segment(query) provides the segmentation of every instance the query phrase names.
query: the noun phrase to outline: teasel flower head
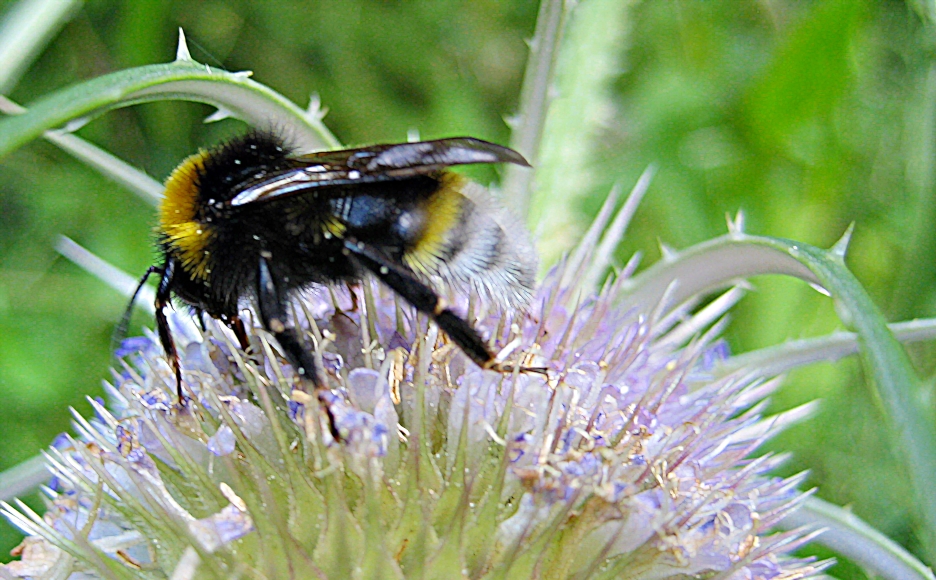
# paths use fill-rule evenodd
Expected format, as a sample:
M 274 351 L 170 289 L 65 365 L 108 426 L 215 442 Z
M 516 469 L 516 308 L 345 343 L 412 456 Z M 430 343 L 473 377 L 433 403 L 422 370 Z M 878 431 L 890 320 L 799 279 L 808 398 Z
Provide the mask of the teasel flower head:
M 255 324 L 250 354 L 241 351 L 227 329 L 209 320 L 204 332 L 184 313 L 171 316 L 191 401 L 182 409 L 174 401 L 175 379 L 154 334 L 124 341 L 106 400 L 93 400 L 94 417 L 75 416 L 76 436 L 63 435 L 47 453 L 53 477 L 46 489 L 49 509 L 40 516 L 21 503 L 3 513 L 29 536 L 2 569 L 6 576 L 30 578 L 288 578 L 660 578 L 678 577 L 791 579 L 817 575 L 827 564 L 789 555 L 812 536 L 807 529 L 772 533 L 771 528 L 803 500 L 800 475 L 785 479 L 769 475 L 784 456 L 756 453 L 765 439 L 810 411 L 808 406 L 765 418 L 764 400 L 778 383 L 754 372 L 716 374 L 715 365 L 729 354 L 719 336 L 725 313 L 744 291 L 738 287 L 707 303 L 669 304 L 666 292 L 649 312 L 633 307 L 626 291 L 633 263 L 595 292 L 588 285 L 597 275 L 593 234 L 608 225 L 605 211 L 579 249 L 547 275 L 527 312 L 500 312 L 477 300 L 459 305 L 503 357 L 548 370 L 548 375 L 481 371 L 428 322 L 376 283 L 318 289 L 294 301 L 293 317 L 336 388 L 319 398 L 303 391 L 272 339 Z M 329 420 L 341 437 L 331 437 Z

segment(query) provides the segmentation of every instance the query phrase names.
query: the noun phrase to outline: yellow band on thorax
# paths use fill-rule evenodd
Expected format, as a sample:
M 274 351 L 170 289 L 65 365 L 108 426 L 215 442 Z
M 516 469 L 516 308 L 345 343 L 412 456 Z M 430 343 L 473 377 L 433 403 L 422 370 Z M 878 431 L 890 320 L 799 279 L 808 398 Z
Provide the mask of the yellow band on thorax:
M 167 180 L 163 199 L 160 209 L 160 221 L 159 232 L 173 249 L 172 253 L 181 263 L 185 271 L 195 278 L 202 279 L 206 278 L 210 270 L 208 256 L 205 248 L 214 232 L 204 224 L 196 221 L 197 205 L 199 197 L 199 179 L 204 167 L 205 152 L 199 152 L 187 158 L 175 169 Z

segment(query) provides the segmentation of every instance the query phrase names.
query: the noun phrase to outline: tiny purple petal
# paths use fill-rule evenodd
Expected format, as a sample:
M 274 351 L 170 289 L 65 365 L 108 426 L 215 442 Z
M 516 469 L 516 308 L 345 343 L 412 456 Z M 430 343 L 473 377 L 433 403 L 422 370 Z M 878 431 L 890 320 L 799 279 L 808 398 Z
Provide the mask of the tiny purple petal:
M 227 425 L 222 425 L 208 440 L 207 445 L 207 449 L 213 454 L 217 456 L 223 456 L 228 455 L 234 451 L 236 446 L 236 438 L 231 428 Z
M 190 522 L 189 529 L 199 540 L 205 549 L 212 552 L 225 545 L 246 535 L 254 530 L 253 523 L 249 515 L 233 505 L 228 505 L 219 512 L 208 517 Z

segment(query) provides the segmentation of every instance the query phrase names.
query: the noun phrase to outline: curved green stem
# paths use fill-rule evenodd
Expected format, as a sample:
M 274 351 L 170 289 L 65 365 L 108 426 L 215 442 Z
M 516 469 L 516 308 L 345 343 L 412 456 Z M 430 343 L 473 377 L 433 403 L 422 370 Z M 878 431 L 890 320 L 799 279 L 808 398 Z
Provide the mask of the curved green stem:
M 793 529 L 805 526 L 825 529 L 814 541 L 819 543 L 850 559 L 875 576 L 880 576 L 889 580 L 934 580 L 933 571 L 900 546 L 870 526 L 848 510 L 821 500 L 815 497 L 809 497 L 800 508 L 785 518 L 779 525 L 784 528 Z
M 857 336 L 854 332 L 838 331 L 822 336 L 788 341 L 780 344 L 731 356 L 717 367 L 717 372 L 722 376 L 744 369 L 751 369 L 768 376 L 774 376 L 818 362 L 833 362 L 858 353 L 860 349 Z M 903 344 L 925 341 L 936 340 L 936 319 L 928 318 L 888 324 L 889 328 L 897 340 Z
M 307 113 L 275 91 L 249 79 L 249 73 L 230 73 L 188 60 L 179 60 L 172 63 L 145 66 L 112 73 L 60 90 L 30 105 L 26 113 L 0 120 L 0 158 L 41 135 L 44 131 L 68 125 L 73 129 L 95 116 L 112 109 L 156 100 L 187 100 L 210 104 L 230 115 L 255 125 L 289 129 L 286 137 L 300 147 L 311 149 L 337 146 L 338 142 L 322 123 L 317 114 Z
M 936 427 L 928 413 L 929 407 L 918 400 L 923 389 L 906 353 L 889 329 L 881 313 L 844 263 L 844 254 L 848 233 L 831 251 L 784 239 L 752 236 L 737 231 L 696 246 L 658 263 L 625 285 L 625 304 L 635 306 L 635 312 L 649 312 L 664 293 L 675 304 L 740 279 L 763 274 L 786 274 L 804 279 L 832 297 L 838 316 L 847 327 L 856 333 L 862 361 L 877 387 L 877 392 L 896 432 L 916 491 L 920 529 L 931 561 L 936 561 L 936 543 L 932 537 L 936 527 L 936 496 L 929 487 L 936 478 Z

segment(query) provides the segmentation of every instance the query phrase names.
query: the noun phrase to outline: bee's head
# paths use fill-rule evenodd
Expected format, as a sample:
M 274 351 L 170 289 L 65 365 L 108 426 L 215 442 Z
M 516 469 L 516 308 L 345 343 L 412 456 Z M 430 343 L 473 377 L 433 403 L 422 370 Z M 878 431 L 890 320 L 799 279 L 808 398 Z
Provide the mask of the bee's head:
M 205 278 L 209 267 L 206 249 L 216 232 L 214 221 L 226 202 L 233 198 L 243 187 L 271 172 L 287 167 L 289 152 L 279 137 L 268 131 L 253 131 L 207 150 L 203 150 L 185 159 L 172 173 L 166 182 L 164 196 L 160 210 L 160 221 L 157 233 L 164 251 L 176 258 L 193 278 Z

